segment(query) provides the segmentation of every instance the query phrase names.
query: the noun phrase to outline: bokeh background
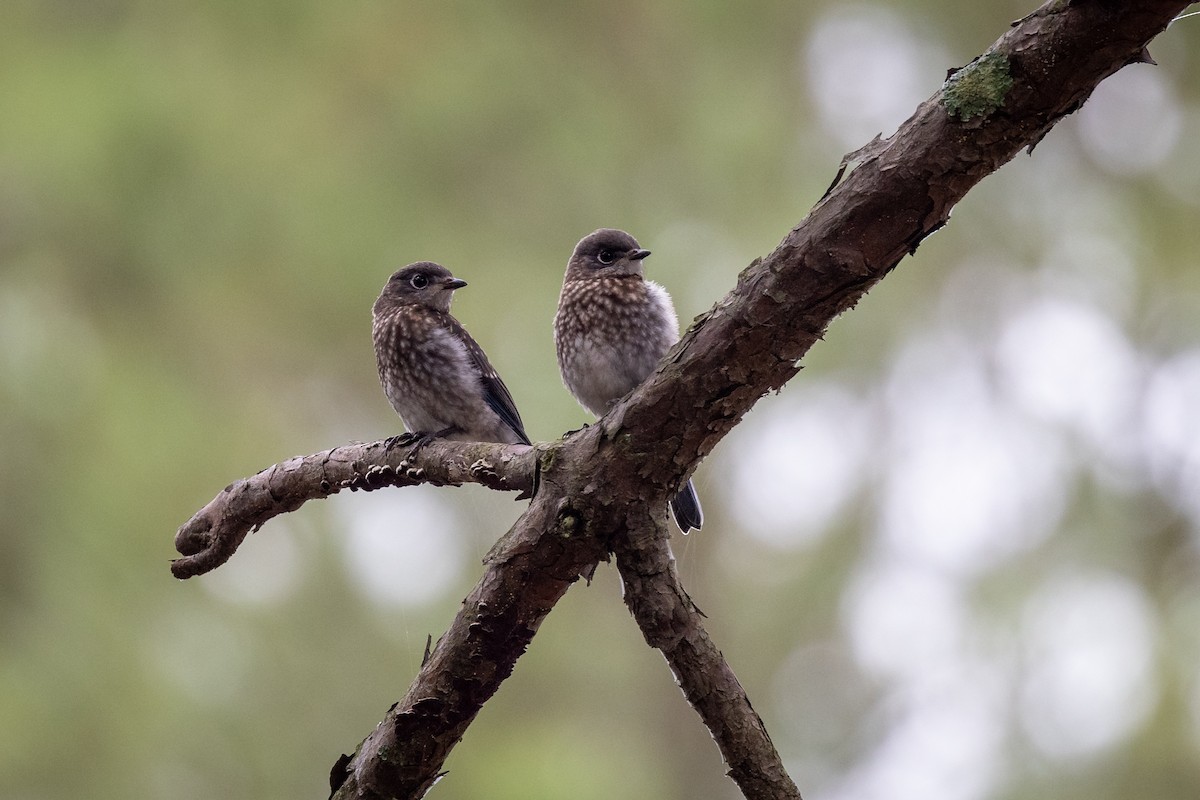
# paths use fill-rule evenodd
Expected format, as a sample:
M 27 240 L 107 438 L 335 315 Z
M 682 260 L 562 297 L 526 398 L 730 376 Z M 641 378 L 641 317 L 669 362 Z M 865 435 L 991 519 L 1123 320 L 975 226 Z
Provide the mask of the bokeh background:
M 284 458 L 400 431 L 375 379 L 368 311 L 390 271 L 412 260 L 438 259 L 470 282 L 454 306 L 509 383 L 534 439 L 551 440 L 588 419 L 558 383 L 550 327 L 564 263 L 576 240 L 598 226 L 626 227 L 654 252 L 647 270 L 672 291 L 684 324 L 727 292 L 750 259 L 769 252 L 828 186 L 842 154 L 896 128 L 954 66 L 965 64 L 1035 4 L 1020 2 L 434 2 L 7 0 L 0 39 L 0 797 L 33 800 L 74 797 L 274 798 L 323 796 L 330 765 L 370 731 L 415 675 L 428 634 L 440 635 L 480 572 L 480 559 L 524 505 L 477 487 L 345 494 L 268 523 L 219 571 L 181 584 L 168 573 L 174 530 L 227 483 Z M 973 190 L 944 229 L 831 328 L 795 381 L 763 401 L 698 470 L 706 529 L 674 544 L 683 577 L 809 800 L 1200 797 L 1200 17 L 1175 24 L 1151 49 L 1161 65 L 1126 68 L 1037 147 Z M 625 611 L 613 568 L 569 592 L 450 759 L 436 798 L 736 798 L 714 745 Z

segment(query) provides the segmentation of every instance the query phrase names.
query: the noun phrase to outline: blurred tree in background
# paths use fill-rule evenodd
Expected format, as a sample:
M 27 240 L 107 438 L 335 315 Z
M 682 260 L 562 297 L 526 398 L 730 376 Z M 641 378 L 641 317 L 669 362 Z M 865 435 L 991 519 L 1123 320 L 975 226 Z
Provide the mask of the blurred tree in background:
M 272 522 L 216 573 L 181 585 L 167 571 L 173 530 L 229 480 L 292 455 L 400 431 L 374 377 L 369 306 L 394 267 L 435 258 L 472 283 L 454 306 L 511 387 L 533 439 L 554 439 L 586 418 L 559 383 L 549 330 L 564 263 L 578 237 L 601 225 L 628 228 L 654 253 L 647 270 L 671 290 L 685 321 L 720 297 L 752 257 L 768 252 L 826 188 L 843 153 L 896 125 L 1033 3 L 540 3 L 90 2 L 9 0 L 0 29 L 0 622 L 0 792 L 6 797 L 281 797 L 319 794 L 336 755 L 355 746 L 416 673 L 427 633 L 440 634 L 479 572 L 479 559 L 521 507 L 478 486 L 343 495 Z M 697 473 L 709 524 L 675 547 L 684 579 L 809 800 L 1196 797 L 1200 789 L 1200 158 L 1199 19 L 1177 23 L 1151 49 L 1161 66 L 1127 67 L 1036 148 L 975 189 L 945 228 L 834 327 L 784 392 L 762 401 Z M 620 604 L 614 570 L 602 567 L 593 585 L 572 589 L 449 760 L 442 798 L 736 797 L 711 741 Z

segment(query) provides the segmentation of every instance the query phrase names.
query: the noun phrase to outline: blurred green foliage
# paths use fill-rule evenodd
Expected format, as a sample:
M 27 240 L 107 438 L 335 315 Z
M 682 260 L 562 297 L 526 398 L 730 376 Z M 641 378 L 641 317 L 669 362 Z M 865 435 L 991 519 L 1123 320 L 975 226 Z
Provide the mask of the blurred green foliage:
M 875 126 L 887 135 L 955 66 L 968 62 L 1033 4 L 901 2 L 846 7 L 833 3 L 364 3 L 8 0 L 0 27 L 0 643 L 0 794 L 8 798 L 317 796 L 338 753 L 352 751 L 409 683 L 430 633 L 436 638 L 479 573 L 478 560 L 521 507 L 475 486 L 436 494 L 448 526 L 420 530 L 451 576 L 423 599 L 398 603 L 368 589 L 347 548 L 363 496 L 339 497 L 272 522 L 216 574 L 177 584 L 168 572 L 173 530 L 229 481 L 295 454 L 399 431 L 375 380 L 369 308 L 390 271 L 407 262 L 434 258 L 471 282 L 454 306 L 511 387 L 533 439 L 551 439 L 586 420 L 557 379 L 550 329 L 562 268 L 576 240 L 598 226 L 626 227 L 655 253 L 648 269 L 672 291 L 684 325 L 732 287 L 739 269 L 772 249 L 827 187 L 842 153 L 866 142 L 837 115 L 876 125 L 856 71 L 872 54 L 839 65 L 821 84 L 817 42 L 877 35 L 913 70 L 916 95 L 867 82 L 906 111 Z M 949 333 L 1006 394 L 988 354 L 1009 318 L 1046 287 L 1099 308 L 1138 358 L 1131 392 L 1192 372 L 1157 372 L 1200 347 L 1198 21 L 1187 20 L 1156 43 L 1159 131 L 1174 131 L 1152 160 L 1143 141 L 1121 162 L 1104 119 L 1073 118 L 970 195 L 949 226 L 836 325 L 783 396 L 767 398 L 697 474 L 710 524 L 676 546 L 683 576 L 807 797 L 875 797 L 872 766 L 903 744 L 910 772 L 887 778 L 888 797 L 1194 798 L 1200 790 L 1200 574 L 1196 508 L 1200 432 L 1178 430 L 1179 482 L 1133 457 L 1114 478 L 1069 419 L 1035 420 L 1036 442 L 1058 442 L 1064 478 L 1047 504 L 1062 510 L 1043 539 L 952 579 L 971 642 L 986 640 L 1009 681 L 986 724 L 984 769 L 955 774 L 942 729 L 900 726 L 904 679 L 870 668 L 854 620 L 864 574 L 906 548 L 879 549 L 896 416 L 895 365 L 911 343 Z M 606 566 L 591 586 L 572 589 L 450 760 L 438 798 L 736 797 L 715 748 L 620 604 L 620 583 Z M 1036 609 L 1054 606 L 1062 575 L 1093 570 L 1120 577 L 1119 608 L 1148 608 L 1147 670 L 1112 668 L 1145 683 L 1140 715 L 1099 746 L 1059 752 L 1024 708 L 1036 694 Z M 808 535 L 772 544 L 730 476 L 822 385 L 852 391 L 874 428 L 852 473 L 868 476 Z M 800 435 L 786 441 L 796 469 L 823 470 Z M 416 524 L 400 491 L 390 500 L 397 529 Z

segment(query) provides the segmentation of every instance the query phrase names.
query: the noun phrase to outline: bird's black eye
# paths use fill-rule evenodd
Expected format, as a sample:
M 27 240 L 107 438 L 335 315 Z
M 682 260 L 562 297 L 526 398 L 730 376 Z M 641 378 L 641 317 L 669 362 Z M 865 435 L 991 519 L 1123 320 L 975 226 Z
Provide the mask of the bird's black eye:
M 610 265 L 616 260 L 616 254 L 612 249 L 604 248 L 598 253 L 597 257 L 601 264 Z
M 419 290 L 425 288 L 429 282 L 428 278 L 424 274 L 418 273 L 412 276 L 409 282 L 412 287 Z

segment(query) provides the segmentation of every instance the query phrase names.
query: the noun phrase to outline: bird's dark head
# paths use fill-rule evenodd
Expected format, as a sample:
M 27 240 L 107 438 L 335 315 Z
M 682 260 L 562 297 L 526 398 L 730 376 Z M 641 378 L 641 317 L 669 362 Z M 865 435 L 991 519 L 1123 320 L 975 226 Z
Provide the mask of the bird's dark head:
M 401 269 L 392 274 L 374 305 L 375 314 L 385 308 L 403 305 L 413 305 L 424 306 L 445 313 L 449 312 L 454 290 L 466 286 L 466 282 L 454 277 L 448 269 L 433 262 L 417 262 Z
M 597 230 L 580 240 L 576 246 L 567 267 L 567 280 L 584 280 L 601 277 L 639 276 L 643 274 L 642 260 L 650 255 L 650 251 L 641 249 L 636 239 L 624 231 L 606 228 Z

